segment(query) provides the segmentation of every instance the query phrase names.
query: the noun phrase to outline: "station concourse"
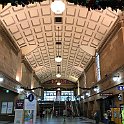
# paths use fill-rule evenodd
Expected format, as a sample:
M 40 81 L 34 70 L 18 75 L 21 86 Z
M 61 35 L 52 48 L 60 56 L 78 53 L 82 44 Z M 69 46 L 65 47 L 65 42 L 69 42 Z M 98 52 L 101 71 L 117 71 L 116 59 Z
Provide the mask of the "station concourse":
M 0 3 L 0 124 L 95 124 L 96 122 L 99 124 L 124 124 L 124 115 L 124 11 L 124 0 L 45 0 L 1 0 Z

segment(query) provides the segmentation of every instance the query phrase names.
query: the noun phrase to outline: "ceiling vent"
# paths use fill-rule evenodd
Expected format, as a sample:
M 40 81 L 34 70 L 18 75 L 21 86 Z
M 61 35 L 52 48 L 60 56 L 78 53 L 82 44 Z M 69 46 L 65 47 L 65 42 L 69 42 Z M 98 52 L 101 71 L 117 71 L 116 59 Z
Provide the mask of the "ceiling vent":
M 62 23 L 62 17 L 55 17 L 55 23 Z
M 57 45 L 61 45 L 61 42 L 57 41 L 59 42 L 56 42 Z

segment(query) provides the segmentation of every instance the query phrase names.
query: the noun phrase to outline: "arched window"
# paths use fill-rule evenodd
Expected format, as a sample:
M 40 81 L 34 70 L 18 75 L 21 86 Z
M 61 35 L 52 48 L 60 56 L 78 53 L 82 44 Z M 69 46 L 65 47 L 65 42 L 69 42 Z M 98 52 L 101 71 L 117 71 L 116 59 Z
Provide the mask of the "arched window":
M 100 63 L 99 58 L 100 58 L 98 53 L 96 53 L 96 73 L 97 81 L 101 80 L 100 67 Z

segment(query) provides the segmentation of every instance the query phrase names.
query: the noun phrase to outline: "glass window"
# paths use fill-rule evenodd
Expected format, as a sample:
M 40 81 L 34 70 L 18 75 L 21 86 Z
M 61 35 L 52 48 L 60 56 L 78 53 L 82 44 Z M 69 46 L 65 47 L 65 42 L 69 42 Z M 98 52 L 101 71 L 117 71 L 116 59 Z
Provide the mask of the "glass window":
M 69 100 L 74 101 L 74 91 L 61 91 L 61 94 L 60 92 L 61 96 L 59 96 L 59 100 L 56 93 L 56 91 L 44 91 L 44 101 L 53 101 L 57 100 L 62 101 Z
M 100 67 L 100 63 L 99 58 L 100 58 L 98 53 L 96 53 L 96 71 L 97 81 L 101 80 Z
M 69 100 L 74 101 L 74 91 L 61 91 L 61 101 Z
M 56 98 L 56 91 L 44 91 L 44 101 L 54 101 Z

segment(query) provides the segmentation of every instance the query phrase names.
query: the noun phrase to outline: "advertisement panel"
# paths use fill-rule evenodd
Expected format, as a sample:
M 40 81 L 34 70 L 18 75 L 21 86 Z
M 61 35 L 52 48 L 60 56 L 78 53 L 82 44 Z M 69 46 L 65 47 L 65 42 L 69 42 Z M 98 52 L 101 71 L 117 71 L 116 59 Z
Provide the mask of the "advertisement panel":
M 7 102 L 2 102 L 2 105 L 1 114 L 6 114 L 7 110 Z
M 34 110 L 24 110 L 24 124 L 33 124 L 33 122 Z
M 15 111 L 15 115 L 14 124 L 23 124 L 24 122 L 24 113 L 23 109 L 16 109 Z

